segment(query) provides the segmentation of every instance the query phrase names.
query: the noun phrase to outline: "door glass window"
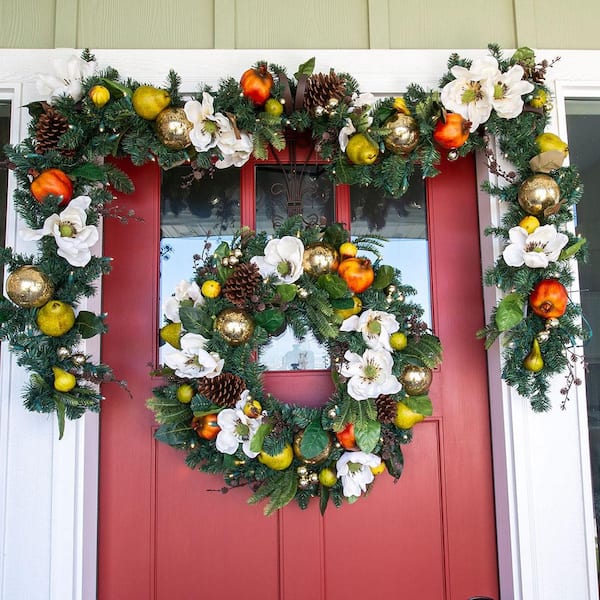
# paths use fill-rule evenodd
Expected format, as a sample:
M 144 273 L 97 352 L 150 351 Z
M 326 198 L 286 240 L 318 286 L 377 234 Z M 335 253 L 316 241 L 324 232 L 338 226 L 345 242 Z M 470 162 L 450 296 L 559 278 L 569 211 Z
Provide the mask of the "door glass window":
M 584 187 L 584 196 L 576 208 L 577 222 L 577 231 L 588 240 L 589 260 L 579 265 L 579 271 L 582 309 L 592 331 L 600 332 L 600 257 L 600 206 L 597 201 L 600 191 L 600 153 L 597 146 L 597 141 L 600 137 L 600 98 L 596 99 L 577 99 L 567 100 L 567 122 L 570 160 L 578 166 Z M 587 367 L 585 374 L 586 381 L 594 504 L 597 526 L 600 522 L 600 335 L 593 335 L 584 347 L 584 354 Z
M 195 262 L 206 253 L 212 253 L 221 241 L 230 242 L 234 234 L 240 228 L 240 182 L 238 169 L 228 169 L 201 176 L 189 167 L 181 166 L 163 172 L 161 184 L 161 236 L 160 301 L 161 313 L 158 321 L 163 324 L 162 308 L 165 302 L 174 292 L 181 280 L 192 280 Z
M 424 310 L 423 320 L 431 326 L 431 303 L 430 290 L 426 195 L 424 179 L 415 175 L 407 193 L 399 198 L 393 198 L 379 190 L 360 187 L 351 187 L 351 210 L 352 220 L 351 227 L 352 235 L 377 234 L 383 236 L 386 240 L 382 249 L 383 263 L 392 265 L 401 271 L 403 284 L 412 286 L 418 294 L 407 299 L 421 305 Z

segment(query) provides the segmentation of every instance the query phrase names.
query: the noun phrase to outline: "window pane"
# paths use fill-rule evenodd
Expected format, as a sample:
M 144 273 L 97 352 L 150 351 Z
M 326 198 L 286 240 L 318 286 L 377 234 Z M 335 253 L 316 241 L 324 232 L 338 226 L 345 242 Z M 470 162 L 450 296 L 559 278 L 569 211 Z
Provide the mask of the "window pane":
M 7 198 L 8 169 L 0 169 L 0 247 L 4 247 L 6 242 L 5 236 L 6 226 Z M 5 155 L 3 151 L 4 146 L 10 142 L 10 112 L 11 106 L 9 101 L 0 101 L 0 161 L 5 160 Z M 4 280 L 4 266 L 0 266 L 0 292 L 2 292 L 2 283 Z
M 160 308 L 159 323 L 164 324 L 162 308 L 166 300 L 173 294 L 178 283 L 182 280 L 192 280 L 194 271 L 194 257 L 215 250 L 220 241 L 231 241 L 233 234 L 240 228 L 240 201 L 239 170 L 234 168 L 215 172 L 213 176 L 206 175 L 198 179 L 190 167 L 178 167 L 162 173 L 161 194 L 161 243 Z
M 306 223 L 334 222 L 335 208 L 335 187 L 319 165 L 278 165 L 261 165 L 256 167 L 256 212 L 257 230 L 271 232 L 289 216 L 301 213 Z M 260 352 L 260 361 L 271 371 L 327 369 L 330 364 L 328 352 L 310 333 L 302 340 L 296 340 L 289 327 L 284 333 L 270 341 Z
M 600 155 L 597 148 L 597 141 L 600 137 L 600 99 L 568 100 L 566 104 L 569 148 L 570 159 L 579 169 L 584 187 L 584 195 L 577 207 L 577 231 L 588 240 L 589 261 L 579 264 L 580 285 L 582 310 L 593 332 L 600 332 L 600 257 L 600 206 L 597 201 L 600 190 Z M 592 475 L 596 523 L 600 523 L 600 335 L 593 335 L 584 347 L 584 354 L 588 367 L 585 374 L 586 380 Z
M 402 282 L 415 288 L 418 294 L 409 298 L 424 308 L 423 320 L 431 325 L 431 308 L 428 241 L 425 182 L 418 174 L 413 179 L 407 193 L 399 198 L 394 198 L 377 189 L 357 187 L 351 187 L 352 235 L 377 234 L 382 236 L 387 240 L 382 249 L 383 262 L 399 269 L 402 274 Z

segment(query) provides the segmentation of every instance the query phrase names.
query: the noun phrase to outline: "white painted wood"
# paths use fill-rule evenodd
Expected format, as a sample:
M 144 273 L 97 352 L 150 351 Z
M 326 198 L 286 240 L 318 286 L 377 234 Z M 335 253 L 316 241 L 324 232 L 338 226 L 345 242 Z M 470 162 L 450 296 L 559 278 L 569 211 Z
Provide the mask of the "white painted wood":
M 597 594 L 585 399 L 583 389 L 565 411 L 556 410 L 544 415 L 533 414 L 525 401 L 504 386 L 499 377 L 501 363 L 496 347 L 488 354 L 490 385 L 501 588 L 503 600 L 597 600 Z M 20 404 L 20 391 L 26 377 L 2 349 L 0 393 L 0 597 L 38 600 L 92 600 L 95 588 L 97 449 L 97 421 L 93 418 L 67 424 L 64 440 L 57 442 L 55 422 L 45 416 L 27 413 Z M 100 66 L 113 65 L 123 74 L 161 85 L 171 67 L 181 75 L 184 91 L 195 91 L 202 82 L 216 85 L 224 75 L 239 75 L 256 60 L 264 59 L 287 66 L 291 72 L 310 56 L 317 55 L 317 70 L 326 71 L 331 67 L 354 74 L 364 91 L 387 95 L 400 93 L 411 82 L 435 88 L 451 51 L 429 50 L 316 51 L 312 50 L 191 51 L 95 50 Z M 37 97 L 33 81 L 36 72 L 49 72 L 52 57 L 71 55 L 72 49 L 49 51 L 0 50 L 0 90 L 7 88 L 15 94 L 22 88 L 19 106 Z M 600 52 L 542 52 L 547 59 L 562 54 L 562 59 L 550 73 L 548 81 L 558 92 L 556 121 L 561 132 L 561 89 L 574 90 L 590 79 L 600 84 Z M 480 194 L 481 229 L 500 218 L 497 202 Z M 501 250 L 497 242 L 482 235 L 483 267 L 491 265 Z M 17 220 L 11 211 L 8 221 L 7 242 L 24 248 L 16 236 Z M 15 107 L 15 134 L 26 135 L 25 115 Z M 488 312 L 496 301 L 496 290 L 484 290 Z M 463 56 L 485 55 L 485 51 L 458 51 Z M 480 177 L 489 177 L 480 161 Z

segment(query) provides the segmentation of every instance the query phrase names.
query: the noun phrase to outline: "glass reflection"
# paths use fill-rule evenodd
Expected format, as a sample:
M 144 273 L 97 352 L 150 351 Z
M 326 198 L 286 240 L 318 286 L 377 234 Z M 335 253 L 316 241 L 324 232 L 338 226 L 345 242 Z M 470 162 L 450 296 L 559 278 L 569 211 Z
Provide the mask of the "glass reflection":
M 233 234 L 240 228 L 240 200 L 239 169 L 229 169 L 201 177 L 189 167 L 179 167 L 163 172 L 161 186 L 161 237 L 160 308 L 159 323 L 164 324 L 162 308 L 166 299 L 170 297 L 181 280 L 191 280 L 195 269 L 195 262 L 204 255 L 213 252 L 221 241 L 231 241 Z
M 351 187 L 351 213 L 352 217 L 351 230 L 353 237 L 366 234 L 379 234 L 387 240 L 381 250 L 383 263 L 392 265 L 401 271 L 403 283 L 416 288 L 417 294 L 408 298 L 413 302 L 420 304 L 424 310 L 423 320 L 431 327 L 431 304 L 426 195 L 425 184 L 422 178 L 415 176 L 406 194 L 399 198 L 389 196 L 378 189 Z

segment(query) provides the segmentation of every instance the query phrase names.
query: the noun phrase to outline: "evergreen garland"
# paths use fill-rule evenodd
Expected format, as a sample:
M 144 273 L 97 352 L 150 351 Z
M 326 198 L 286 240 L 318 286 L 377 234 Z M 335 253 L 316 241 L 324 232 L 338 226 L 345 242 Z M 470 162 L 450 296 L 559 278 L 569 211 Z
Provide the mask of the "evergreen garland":
M 17 188 L 12 201 L 24 224 L 39 231 L 47 219 L 63 211 L 62 198 L 50 195 L 36 201 L 31 191 L 32 178 L 53 168 L 62 171 L 72 181 L 72 197 L 89 196 L 86 225 L 95 226 L 102 217 L 130 218 L 111 206 L 112 190 L 132 192 L 132 181 L 106 158 L 128 156 L 136 166 L 154 159 L 165 169 L 187 162 L 197 171 L 213 170 L 220 162 L 238 164 L 251 154 L 260 159 L 286 146 L 291 133 L 302 133 L 312 140 L 328 174 L 337 183 L 376 187 L 395 197 L 405 192 L 417 164 L 425 177 L 436 176 L 442 154 L 452 160 L 478 149 L 486 153 L 490 170 L 505 180 L 506 186 L 484 186 L 505 207 L 502 223 L 487 232 L 508 244 L 510 230 L 520 224 L 526 213 L 517 201 L 520 183 L 535 172 L 529 161 L 541 152 L 537 140 L 547 127 L 550 92 L 543 81 L 549 62 L 537 62 L 531 49 L 521 48 L 507 59 L 496 44 L 488 47 L 502 74 L 518 64 L 532 89 L 523 96 L 523 111 L 512 118 L 502 118 L 495 109 L 464 144 L 448 150 L 434 142 L 434 135 L 448 108 L 442 101 L 443 89 L 455 81 L 454 67 L 470 68 L 474 63 L 453 53 L 435 91 L 411 84 L 402 98 L 361 100 L 358 83 L 350 74 L 336 74 L 343 83 L 343 97 L 306 111 L 303 106 L 299 79 L 313 76 L 314 60 L 306 61 L 292 77 L 279 65 L 265 64 L 274 81 L 269 95 L 276 101 L 289 99 L 275 111 L 253 101 L 244 93 L 237 78 L 225 77 L 216 90 L 204 85 L 193 98 L 202 103 L 206 92 L 213 100 L 212 114 L 224 115 L 237 140 L 251 137 L 251 147 L 243 158 L 238 150 L 218 143 L 196 148 L 170 149 L 151 118 L 142 118 L 133 99 L 141 83 L 111 67 L 93 71 L 95 57 L 86 49 L 81 58 L 81 75 L 48 99 L 54 111 L 69 124 L 52 148 L 36 138 L 44 128 L 37 127 L 48 106 L 45 101 L 31 103 L 28 137 L 17 145 L 5 147 L 7 163 L 16 176 Z M 505 295 L 515 294 L 523 309 L 523 319 L 505 322 L 506 303 L 499 303 L 481 334 L 489 345 L 504 332 L 504 379 L 530 400 L 534 410 L 545 410 L 552 404 L 548 394 L 550 378 L 566 370 L 567 382 L 562 390 L 565 400 L 572 384 L 578 384 L 572 350 L 585 336 L 579 325 L 579 307 L 570 302 L 564 314 L 550 323 L 526 308 L 531 291 L 542 279 L 555 278 L 568 287 L 572 281 L 568 259 L 585 255 L 585 243 L 569 232 L 573 208 L 583 193 L 576 167 L 555 166 L 548 173 L 559 184 L 561 200 L 555 210 L 538 216 L 542 225 L 551 225 L 569 238 L 559 258 L 545 268 L 513 267 L 501 257 L 485 276 L 485 284 L 497 286 Z M 74 327 L 57 338 L 41 333 L 37 323 L 40 307 L 19 306 L 6 297 L 0 297 L 0 339 L 7 340 L 18 359 L 33 375 L 24 393 L 25 405 L 32 410 L 57 413 L 61 434 L 65 418 L 76 418 L 88 409 L 97 410 L 101 397 L 97 384 L 115 379 L 108 365 L 96 365 L 77 351 L 81 339 L 105 332 L 104 316 L 80 311 Z M 76 266 L 57 254 L 56 238 L 47 235 L 39 240 L 36 256 L 20 255 L 7 248 L 0 251 L 0 261 L 12 273 L 24 265 L 33 265 L 54 284 L 54 299 L 75 307 L 94 293 L 94 280 L 110 271 L 110 257 L 92 257 L 84 266 Z M 337 333 L 331 323 L 327 295 L 314 281 L 305 281 L 311 306 L 290 306 L 288 312 L 293 329 L 298 335 L 313 329 L 326 340 Z M 408 153 L 389 146 L 389 121 L 400 112 L 413 117 L 419 143 Z M 375 148 L 376 160 L 360 160 L 342 149 L 344 129 L 350 138 L 360 134 Z M 164 87 L 170 107 L 183 107 L 180 78 L 173 70 L 167 74 Z M 544 366 L 536 372 L 524 368 L 523 361 L 539 338 Z M 55 388 L 53 366 L 75 375 L 77 384 L 66 392 Z M 504 172 L 496 157 L 495 141 L 514 171 Z M 248 241 L 248 249 L 264 247 L 265 239 L 258 235 Z M 331 489 L 331 498 L 337 503 L 342 498 Z M 168 436 L 181 435 L 175 424 Z M 381 301 L 365 295 L 381 309 Z M 399 309 L 394 300 L 388 309 Z M 493 94 L 507 92 L 500 86 Z M 424 361 L 417 352 L 413 359 Z

